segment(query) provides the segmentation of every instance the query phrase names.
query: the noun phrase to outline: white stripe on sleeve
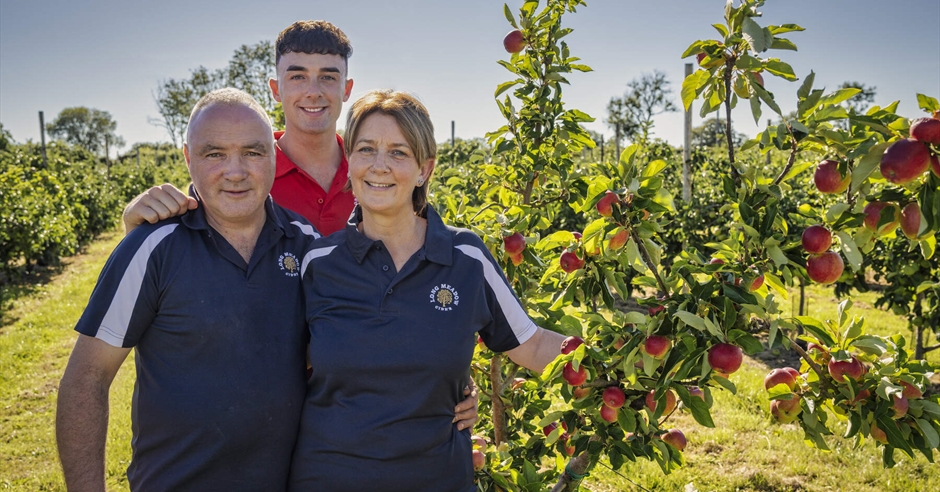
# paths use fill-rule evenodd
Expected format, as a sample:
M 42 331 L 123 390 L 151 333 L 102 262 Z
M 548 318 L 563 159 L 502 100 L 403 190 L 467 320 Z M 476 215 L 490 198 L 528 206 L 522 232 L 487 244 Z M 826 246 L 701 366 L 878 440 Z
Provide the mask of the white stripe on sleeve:
M 301 276 L 305 273 L 308 265 L 311 261 L 317 258 L 330 254 L 336 247 L 335 245 L 329 247 L 321 248 L 317 248 L 313 249 L 306 253 L 302 261 L 301 272 Z
M 534 322 L 530 319 L 501 275 L 480 249 L 470 245 L 457 245 L 456 248 L 468 256 L 480 262 L 483 268 L 485 280 L 495 294 L 500 308 L 511 327 L 519 344 L 524 343 L 536 333 L 537 327 Z
M 151 254 L 163 239 L 173 232 L 178 225 L 174 223 L 162 226 L 149 235 L 136 252 L 125 270 L 108 310 L 104 316 L 95 337 L 113 346 L 122 347 L 139 294 Z

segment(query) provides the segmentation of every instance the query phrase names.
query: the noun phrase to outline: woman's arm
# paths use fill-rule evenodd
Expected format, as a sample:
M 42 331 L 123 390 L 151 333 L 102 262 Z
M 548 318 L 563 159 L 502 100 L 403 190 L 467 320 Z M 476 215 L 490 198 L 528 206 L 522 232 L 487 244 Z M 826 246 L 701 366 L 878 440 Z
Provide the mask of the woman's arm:
M 566 336 L 539 327 L 534 335 L 525 342 L 513 349 L 506 352 L 512 361 L 530 370 L 541 373 L 548 364 L 560 354 L 561 344 Z

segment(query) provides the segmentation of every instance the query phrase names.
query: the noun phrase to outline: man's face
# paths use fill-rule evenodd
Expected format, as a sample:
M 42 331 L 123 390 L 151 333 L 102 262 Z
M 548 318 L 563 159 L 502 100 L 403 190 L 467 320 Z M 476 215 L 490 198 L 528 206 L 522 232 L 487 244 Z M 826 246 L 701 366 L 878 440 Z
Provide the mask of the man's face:
M 188 141 L 184 147 L 184 152 L 194 185 L 202 201 L 210 225 L 216 228 L 236 228 L 254 225 L 265 218 L 264 202 L 272 187 L 275 173 L 275 152 L 271 128 L 258 113 L 242 105 L 216 103 L 200 112 L 190 123 Z
M 298 53 L 291 52 L 282 55 L 277 65 L 277 80 L 271 80 L 270 85 L 274 99 L 282 103 L 288 132 L 319 133 L 335 134 L 336 124 L 341 112 L 343 103 L 348 100 L 353 84 L 352 80 L 346 78 L 346 61 L 340 55 Z

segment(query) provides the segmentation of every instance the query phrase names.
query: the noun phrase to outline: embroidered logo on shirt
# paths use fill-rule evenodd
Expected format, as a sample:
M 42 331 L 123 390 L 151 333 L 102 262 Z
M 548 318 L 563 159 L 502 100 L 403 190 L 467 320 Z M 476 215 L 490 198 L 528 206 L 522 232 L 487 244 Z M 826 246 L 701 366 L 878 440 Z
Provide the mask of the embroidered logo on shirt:
M 430 294 L 430 302 L 436 310 L 443 311 L 452 311 L 459 303 L 459 295 L 453 287 L 447 284 L 441 284 L 431 289 Z
M 291 277 L 295 277 L 299 275 L 300 266 L 296 256 L 289 252 L 284 252 L 278 259 L 278 265 L 282 271 L 284 271 L 286 276 Z

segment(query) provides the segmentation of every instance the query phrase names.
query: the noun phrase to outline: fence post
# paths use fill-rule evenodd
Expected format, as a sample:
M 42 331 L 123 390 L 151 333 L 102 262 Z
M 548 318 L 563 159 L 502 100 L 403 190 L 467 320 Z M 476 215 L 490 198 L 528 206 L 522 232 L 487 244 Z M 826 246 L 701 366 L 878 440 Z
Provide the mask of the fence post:
M 685 112 L 684 125 L 683 165 L 682 185 L 683 201 L 687 203 L 691 203 L 691 163 L 690 165 L 691 153 L 690 151 L 691 143 L 692 107 L 690 103 L 689 109 Z M 685 63 L 685 76 L 687 77 L 692 74 L 692 63 Z
M 41 141 L 41 153 L 43 160 L 43 168 L 48 168 L 48 164 L 46 148 L 45 133 L 44 115 L 43 111 L 39 111 L 39 118 Z

